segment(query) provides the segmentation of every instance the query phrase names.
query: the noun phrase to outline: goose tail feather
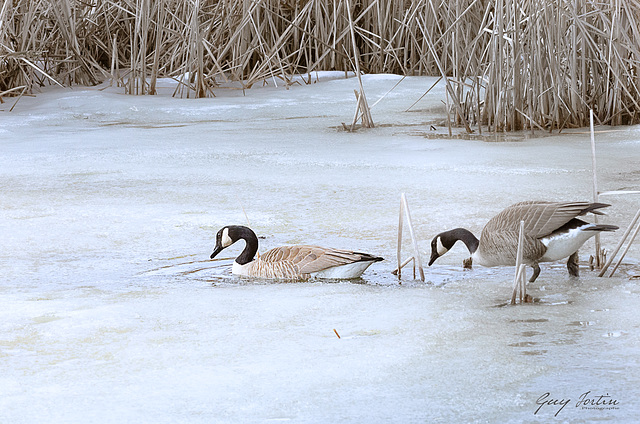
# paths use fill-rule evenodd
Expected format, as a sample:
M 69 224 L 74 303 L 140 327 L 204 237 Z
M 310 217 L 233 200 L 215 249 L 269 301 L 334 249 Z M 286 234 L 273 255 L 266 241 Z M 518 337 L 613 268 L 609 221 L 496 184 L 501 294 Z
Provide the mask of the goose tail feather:
M 602 211 L 599 210 L 599 209 L 611 206 L 610 204 L 596 202 L 590 204 L 585 208 L 582 210 L 578 216 L 586 215 L 587 213 L 591 213 L 595 215 L 606 215 L 606 213 Z
M 598 224 L 587 227 L 584 228 L 585 231 L 599 231 L 612 232 L 618 230 L 619 228 L 618 226 L 605 224 Z

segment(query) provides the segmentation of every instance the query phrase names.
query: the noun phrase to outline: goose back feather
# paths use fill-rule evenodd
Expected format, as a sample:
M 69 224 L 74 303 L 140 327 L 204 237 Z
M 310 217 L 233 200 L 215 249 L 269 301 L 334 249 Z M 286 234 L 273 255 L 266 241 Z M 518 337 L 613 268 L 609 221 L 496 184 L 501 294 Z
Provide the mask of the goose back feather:
M 600 215 L 604 214 L 597 209 L 610 205 L 602 203 L 570 202 L 527 201 L 523 201 L 510 206 L 489 220 L 482 231 L 481 238 L 491 237 L 495 233 L 512 231 L 519 232 L 520 221 L 524 221 L 524 233 L 531 237 L 540 238 L 548 235 L 560 228 L 576 217 L 585 215 L 589 212 Z
M 307 279 L 331 268 L 344 266 L 358 262 L 367 262 L 367 267 L 373 262 L 380 259 L 370 255 L 345 250 L 308 245 L 292 245 L 273 248 L 250 263 L 246 271 L 246 275 L 262 278 Z

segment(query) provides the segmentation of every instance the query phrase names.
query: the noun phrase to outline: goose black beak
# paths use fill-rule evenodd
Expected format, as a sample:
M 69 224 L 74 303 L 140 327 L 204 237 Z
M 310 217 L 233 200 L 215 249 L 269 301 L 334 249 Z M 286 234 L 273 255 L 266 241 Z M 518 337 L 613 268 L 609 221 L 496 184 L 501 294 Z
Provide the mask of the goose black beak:
M 436 260 L 439 256 L 437 252 L 433 250 L 429 261 L 428 266 L 431 266 Z
M 214 251 L 213 252 L 210 256 L 210 259 L 214 259 L 224 248 L 220 246 L 216 246 Z

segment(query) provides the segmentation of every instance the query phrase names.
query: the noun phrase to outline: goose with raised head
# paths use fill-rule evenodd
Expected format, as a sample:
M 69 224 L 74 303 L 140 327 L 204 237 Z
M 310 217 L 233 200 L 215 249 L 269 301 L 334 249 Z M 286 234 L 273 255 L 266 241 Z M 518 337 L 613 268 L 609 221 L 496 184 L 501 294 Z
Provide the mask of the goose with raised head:
M 468 229 L 458 228 L 437 234 L 431 242 L 431 255 L 429 266 L 448 251 L 459 240 L 465 244 L 471 254 L 471 262 L 490 267 L 495 266 L 515 265 L 516 259 L 520 222 L 524 221 L 523 262 L 534 269 L 530 282 L 534 281 L 540 273 L 539 262 L 548 262 L 555 261 L 568 257 L 567 267 L 570 275 L 578 277 L 578 249 L 590 238 L 600 232 L 614 231 L 619 228 L 613 225 L 588 223 L 576 217 L 588 214 L 605 215 L 599 209 L 610 206 L 603 203 L 573 202 L 525 201 L 510 206 L 495 216 L 485 225 L 479 240 Z
M 232 268 L 232 274 L 254 277 L 273 279 L 289 279 L 302 280 L 311 278 L 348 279 L 358 278 L 372 263 L 383 260 L 383 258 L 364 253 L 345 250 L 306 245 L 297 245 L 278 247 L 274 248 L 255 258 L 258 248 L 258 239 L 254 231 L 247 227 L 233 225 L 224 227 L 217 232 L 215 249 L 210 257 L 212 259 L 224 249 L 230 246 L 240 239 L 245 241 L 244 249 L 234 262 Z

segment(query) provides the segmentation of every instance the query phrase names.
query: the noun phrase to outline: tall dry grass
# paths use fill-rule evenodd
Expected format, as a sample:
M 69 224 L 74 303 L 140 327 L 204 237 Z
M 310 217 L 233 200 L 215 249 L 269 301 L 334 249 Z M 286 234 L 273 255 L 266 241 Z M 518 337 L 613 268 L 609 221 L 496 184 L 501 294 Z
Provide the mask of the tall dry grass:
M 459 72 L 454 78 L 459 91 L 459 99 L 464 108 L 464 117 L 495 131 L 541 128 L 550 130 L 589 125 L 589 110 L 593 109 L 601 124 L 640 123 L 640 3 L 636 1 L 615 0 L 608 2 L 525 0 L 497 0 L 492 2 L 493 9 L 487 8 L 475 37 L 465 37 L 465 47 L 477 53 L 461 66 L 455 66 Z
M 613 124 L 640 122 L 640 3 L 636 0 L 588 1 L 508 0 L 282 0 L 4 0 L 0 9 L 0 97 L 22 93 L 44 84 L 89 85 L 108 80 L 123 87 L 128 94 L 155 94 L 159 77 L 174 77 L 179 83 L 175 95 L 190 97 L 212 96 L 219 84 L 234 80 L 247 89 L 259 82 L 290 85 L 293 75 L 320 70 L 360 70 L 364 73 L 394 73 L 404 75 L 436 75 L 445 79 L 451 121 L 470 130 L 506 131 L 530 128 L 553 129 L 587 125 L 589 108 L 594 110 L 600 123 Z

